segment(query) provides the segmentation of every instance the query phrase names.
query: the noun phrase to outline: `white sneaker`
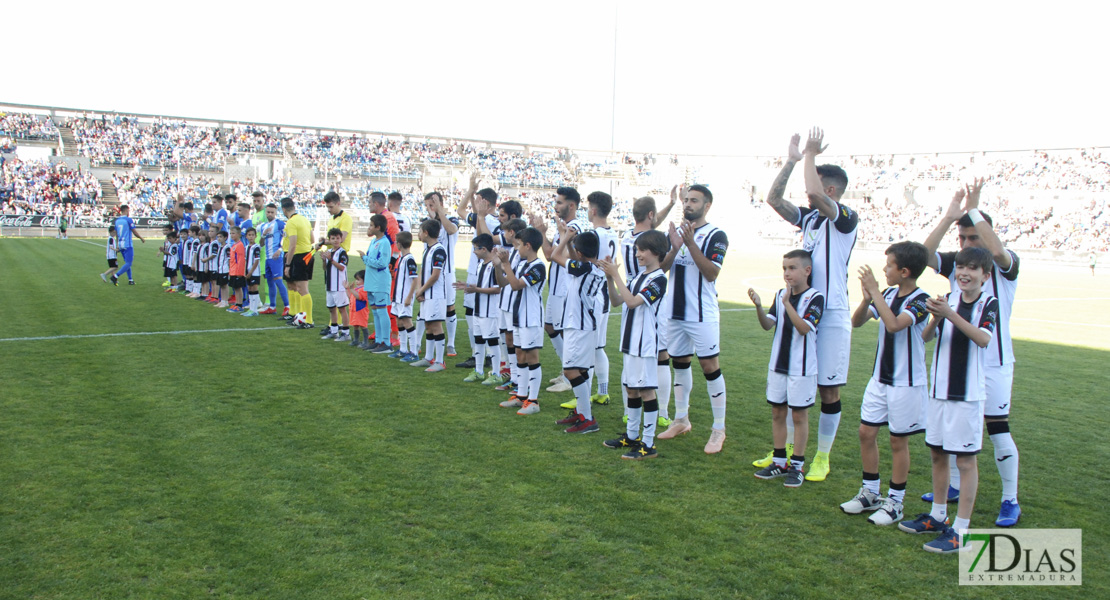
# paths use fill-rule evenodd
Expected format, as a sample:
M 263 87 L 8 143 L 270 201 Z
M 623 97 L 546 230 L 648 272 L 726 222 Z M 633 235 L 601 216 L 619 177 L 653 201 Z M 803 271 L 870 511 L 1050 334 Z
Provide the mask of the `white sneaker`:
M 553 381 L 553 385 L 549 386 L 545 391 L 554 393 L 570 391 L 572 387 L 569 381 L 565 376 L 560 376 Z
M 421 367 L 426 368 L 431 366 L 432 362 L 425 359 L 420 359 L 420 360 L 410 363 L 409 362 L 409 366 L 414 367 Z
M 106 276 L 103 272 L 101 275 L 100 273 L 100 277 L 106 284 L 108 280 Z
M 344 341 L 348 342 L 351 340 L 351 336 L 347 333 L 340 333 L 333 339 L 337 342 L 344 342 Z
M 882 502 L 878 509 L 868 518 L 868 522 L 878 525 L 891 525 L 903 519 L 903 504 L 894 500 L 888 496 L 882 499 Z
M 840 508 L 847 514 L 859 514 L 865 511 L 874 511 L 879 509 L 883 501 L 879 496 L 871 492 L 865 487 L 861 487 L 857 495 L 847 502 L 840 504 Z

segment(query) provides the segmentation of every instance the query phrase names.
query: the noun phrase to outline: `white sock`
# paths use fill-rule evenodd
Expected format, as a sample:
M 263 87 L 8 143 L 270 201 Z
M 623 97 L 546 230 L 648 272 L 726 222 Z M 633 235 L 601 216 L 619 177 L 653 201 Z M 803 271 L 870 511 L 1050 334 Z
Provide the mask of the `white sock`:
M 597 382 L 598 395 L 608 395 L 610 369 L 609 360 L 604 348 L 597 348 L 595 351 L 595 371 Z
M 1017 502 L 1019 458 L 1018 451 L 1010 433 L 1008 432 L 989 435 L 995 449 L 995 457 L 1002 484 L 1002 501 Z
M 671 394 L 671 371 L 669 364 L 664 365 L 657 365 L 657 371 L 658 385 L 657 392 L 660 410 L 659 414 L 665 418 L 669 419 L 669 413 Z
M 444 363 L 445 343 L 446 341 L 441 333 L 434 344 L 434 363 Z
M 425 339 L 425 323 L 422 319 L 416 321 L 416 337 L 417 343 L 412 352 L 419 353 L 420 345 L 419 341 Z M 382 341 L 376 339 L 377 343 L 378 342 Z
M 961 481 L 960 475 L 955 455 L 949 455 L 949 469 L 950 467 L 949 485 L 954 489 L 959 490 Z
M 905 489 L 898 490 L 892 489 L 888 489 L 888 497 L 889 497 L 896 502 L 901 503 L 904 501 Z
M 649 447 L 653 446 L 659 412 L 658 410 L 648 411 L 643 409 L 642 413 L 643 419 L 642 425 L 643 431 L 641 438 L 642 442 Z
M 430 339 L 425 339 L 425 352 L 424 359 L 430 362 L 433 362 L 435 355 L 435 345 L 434 340 Z M 382 341 L 379 339 L 375 341 Z M 433 335 L 431 334 L 425 334 L 428 335 Z
M 629 414 L 629 400 L 627 388 L 623 385 L 621 385 L 623 411 L 626 416 Z
M 491 358 L 491 366 L 492 364 L 491 372 L 498 375 L 500 371 L 501 353 L 500 346 L 495 342 L 491 343 L 487 342 L 488 346 L 488 352 Z
M 538 400 L 538 394 L 540 390 L 542 381 L 542 369 L 541 364 L 538 363 L 529 365 L 528 384 L 528 399 L 534 401 Z
M 486 345 L 483 338 L 479 343 L 474 343 L 472 339 L 472 347 L 474 351 L 473 355 L 475 362 L 474 371 L 480 375 L 484 375 L 484 365 L 486 353 Z
M 726 401 L 727 397 L 724 377 L 717 370 L 717 377 L 711 380 L 707 380 L 707 390 L 710 398 L 710 402 L 713 415 L 713 429 L 725 429 Z
M 641 404 L 634 408 L 626 407 L 626 413 L 628 416 L 626 427 L 626 436 L 630 439 L 634 440 L 640 437 L 640 429 L 642 412 L 642 400 L 636 399 Z
M 880 495 L 881 483 L 880 479 L 876 478 L 877 479 L 871 480 L 863 479 L 863 485 L 867 490 L 876 495 Z
M 408 353 L 408 346 L 409 336 L 407 330 L 403 329 L 399 329 L 399 346 L 398 351 L 402 354 Z
M 970 519 L 961 518 L 957 516 L 953 522 L 953 528 L 958 532 L 969 529 L 969 523 Z
M 818 432 L 818 452 L 829 453 L 834 442 L 842 413 L 839 409 L 837 412 L 833 414 L 822 412 L 820 414 Z
M 559 331 L 559 335 L 551 336 L 550 338 L 552 345 L 554 348 L 557 356 L 561 361 L 563 353 L 564 343 L 564 335 Z
M 938 504 L 934 501 L 932 504 L 932 509 L 929 514 L 938 521 L 943 522 L 947 519 L 947 504 L 945 503 Z
M 675 368 L 673 387 L 676 413 L 676 419 L 688 418 L 689 400 L 693 380 L 691 367 L 687 366 L 686 368 Z
M 516 384 L 519 392 L 526 392 L 527 388 L 521 385 L 521 379 L 519 375 L 518 360 L 515 351 L 509 353 L 506 361 L 510 371 L 510 381 Z
M 447 334 L 445 344 L 454 348 L 456 339 L 457 319 L 457 314 L 452 314 L 447 316 L 446 323 Z
M 590 393 L 591 389 L 588 380 L 572 387 L 576 400 L 576 411 L 587 419 L 592 419 L 592 409 L 590 397 Z
M 793 444 L 794 440 L 795 426 L 792 417 L 792 410 L 788 407 L 786 419 L 786 430 L 787 430 L 785 442 L 789 445 Z M 872 491 L 876 494 L 880 493 L 876 483 L 876 489 Z

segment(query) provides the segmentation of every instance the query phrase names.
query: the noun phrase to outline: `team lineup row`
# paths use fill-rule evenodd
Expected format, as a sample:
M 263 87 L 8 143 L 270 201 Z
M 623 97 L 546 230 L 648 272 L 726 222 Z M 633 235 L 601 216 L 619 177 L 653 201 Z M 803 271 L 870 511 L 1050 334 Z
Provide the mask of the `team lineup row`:
M 248 316 L 276 311 L 276 294 L 281 293 L 289 320 L 301 328 L 313 328 L 309 282 L 315 261 L 323 263 L 331 324 L 322 334 L 438 372 L 454 346 L 455 297 L 462 290 L 474 371 L 465 379 L 510 391 L 502 405 L 525 415 L 538 413 L 542 371 L 538 351 L 549 338 L 563 370 L 549 391 L 573 390 L 570 415 L 558 421 L 569 434 L 599 431 L 590 404 L 608 401 L 607 325 L 611 307 L 623 306 L 619 336 L 626 429 L 620 437 L 603 442 L 632 460 L 656 456 L 655 438 L 664 440 L 688 433 L 693 357 L 700 361 L 714 418 L 705 452 L 720 453 L 725 439 L 726 384 L 719 365 L 720 313 L 715 284 L 728 248 L 727 234 L 707 221 L 714 195 L 700 184 L 672 191 L 672 203 L 682 202 L 683 224 L 665 234 L 654 229 L 663 221 L 650 197 L 634 203 L 635 228 L 619 240 L 607 221 L 613 198 L 599 191 L 582 198 L 574 188 L 558 189 L 554 235 L 537 215 L 527 224 L 517 201 L 500 202 L 493 188 L 478 189 L 475 173 L 456 216 L 448 216 L 437 192 L 424 198 L 429 215 L 418 227 L 424 250 L 419 266 L 410 251 L 413 231 L 403 231 L 384 194 L 373 195 L 369 249 L 358 252 L 365 268 L 348 279 L 351 221 L 334 194 L 324 199 L 329 212 L 328 237 L 313 244 L 310 226 L 289 198 L 280 203 L 286 221 L 276 219 L 277 206 L 256 195 L 253 218 L 246 202 L 207 221 L 207 236 L 185 203 L 177 227 L 191 234 L 168 233 L 165 249 L 167 278 L 180 270 L 191 295 L 227 298 L 230 284 Z M 812 131 L 803 151 L 796 134 L 766 202 L 803 233 L 803 248 L 784 256 L 784 288 L 765 311 L 757 294 L 750 292 L 761 326 L 774 332 L 766 395 L 772 406 L 772 452 L 755 463 L 759 478 L 784 478 L 789 487 L 825 479 L 840 418 L 839 390 L 847 381 L 851 330 L 872 318 L 880 320 L 877 356 L 861 409 L 860 436 L 863 482 L 858 495 L 840 506 L 847 513 L 873 512 L 870 522 L 887 525 L 900 521 L 909 468 L 908 437 L 923 432 L 933 456 L 932 510 L 899 527 L 914 533 L 940 533 L 925 549 L 940 552 L 957 551 L 973 510 L 984 421 L 994 446 L 1004 491 L 998 526 L 1013 526 L 1021 515 L 1017 497 L 1018 454 L 1007 426 L 1014 361 L 1008 325 L 1016 288 L 1019 260 L 994 234 L 989 218 L 977 209 L 982 180 L 960 190 L 926 243 L 900 242 L 888 248 L 884 291 L 868 268 L 859 273 L 865 301 L 852 312 L 847 299 L 848 265 L 858 229 L 857 213 L 840 202 L 848 175 L 837 165 L 815 165 L 824 148 L 821 130 Z M 476 229 L 466 282 L 454 282 L 454 248 L 462 221 Z M 884 424 L 890 430 L 893 464 L 887 497 L 880 496 L 877 433 Z M 927 265 L 952 282 L 948 298 L 929 298 L 915 283 Z M 119 250 L 129 267 L 133 225 L 124 211 L 109 242 L 109 259 Z M 809 207 L 796 207 L 782 198 L 787 181 L 798 162 L 802 162 Z M 809 406 L 821 402 L 816 455 L 804 476 Z M 960 253 L 936 252 L 946 232 L 959 223 Z M 937 338 L 930 377 L 925 375 L 925 341 Z M 257 291 L 263 274 L 268 281 L 270 307 L 264 308 Z M 366 311 L 374 312 L 376 343 L 369 342 Z M 948 526 L 946 501 L 959 502 L 952 528 Z M 670 390 L 674 389 L 675 419 L 669 417 Z M 417 355 L 421 338 L 428 340 L 423 360 Z M 504 357 L 508 378 L 497 368 Z M 486 376 L 487 356 L 494 370 Z

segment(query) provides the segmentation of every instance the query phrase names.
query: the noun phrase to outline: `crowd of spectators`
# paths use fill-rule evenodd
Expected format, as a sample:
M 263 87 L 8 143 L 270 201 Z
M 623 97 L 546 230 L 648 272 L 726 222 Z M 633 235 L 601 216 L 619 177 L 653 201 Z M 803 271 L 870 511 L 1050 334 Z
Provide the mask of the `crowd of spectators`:
M 135 207 L 134 210 L 151 211 L 155 214 L 159 214 L 166 209 L 172 207 L 179 193 L 196 203 L 203 204 L 207 199 L 218 192 L 220 187 L 214 177 L 177 176 L 171 173 L 164 173 L 152 176 L 142 171 L 131 171 L 123 173 L 115 172 L 111 176 L 120 203 Z
M 94 166 L 131 166 L 181 168 L 192 170 L 222 170 L 225 163 L 225 153 L 221 145 L 217 128 L 190 125 L 183 121 L 159 118 L 144 124 L 135 117 L 103 115 L 98 119 L 84 116 L 67 119 L 66 125 L 73 130 L 80 155 L 88 157 Z
M 230 156 L 253 153 L 262 154 L 280 155 L 284 153 L 284 145 L 286 137 L 279 128 L 272 129 L 250 125 L 237 125 L 233 126 L 225 133 L 226 137 L 224 148 Z
M 79 169 L 74 171 L 68 170 L 65 165 L 51 165 L 48 161 L 42 160 L 23 161 L 16 158 L 5 160 L 0 168 L 0 200 L 28 204 L 34 206 L 52 206 L 65 204 L 94 206 L 99 203 L 101 191 L 98 179 L 90 173 Z
M 5 137 L 17 140 L 57 140 L 60 132 L 49 116 L 21 113 L 0 112 L 0 137 Z
M 352 176 L 382 178 L 419 179 L 420 167 L 413 159 L 412 149 L 402 141 L 384 137 L 372 139 L 356 135 L 348 136 L 332 136 L 303 133 L 290 139 L 290 147 L 294 156 L 307 166 L 314 168 L 318 174 L 330 173 Z

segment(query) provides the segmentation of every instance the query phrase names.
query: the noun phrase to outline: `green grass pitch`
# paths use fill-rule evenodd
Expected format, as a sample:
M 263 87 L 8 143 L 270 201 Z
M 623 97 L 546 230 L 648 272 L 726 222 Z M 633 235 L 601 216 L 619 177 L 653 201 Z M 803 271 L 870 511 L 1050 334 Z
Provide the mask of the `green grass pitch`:
M 1013 330 L 1019 333 L 1012 427 L 1021 452 L 1023 528 L 1084 528 L 1086 570 L 1083 588 L 958 587 L 956 558 L 922 552 L 924 538 L 870 525 L 837 509 L 859 489 L 858 409 L 874 355 L 875 324 L 855 331 L 850 382 L 843 392 L 844 414 L 828 480 L 794 490 L 752 477 L 751 462 L 770 448 L 770 413 L 763 396 L 770 338 L 747 309 L 722 313 L 722 367 L 729 389 L 728 438 L 720 456 L 702 452 L 712 418 L 698 367 L 691 410 L 694 433 L 658 444 L 660 459 L 630 464 L 599 443 L 621 432 L 619 402 L 597 410 L 601 434 L 570 437 L 553 424 L 566 394 L 541 396 L 542 413 L 524 418 L 496 405 L 503 397 L 481 386 L 462 384 L 462 368 L 433 375 L 280 325 L 274 317 L 248 319 L 161 291 L 156 244 L 138 245 L 136 287 L 104 285 L 102 240 L 0 239 L 0 598 L 880 598 L 1109 597 L 1110 581 L 1103 568 L 1110 544 L 1104 532 L 1107 452 L 1107 277 L 1027 264 Z M 722 297 L 738 301 L 749 284 L 765 292 L 782 286 L 775 252 L 750 257 L 734 247 L 722 279 Z M 992 526 L 1001 489 L 988 440 L 980 458 L 981 486 L 972 527 Z M 928 509 L 917 497 L 930 488 L 927 448 L 914 437 L 906 516 Z M 326 322 L 321 280 L 312 282 L 317 322 Z M 542 353 L 545 380 L 558 372 L 550 345 Z M 187 331 L 202 333 L 92 337 L 100 333 Z M 891 464 L 880 437 L 884 491 Z M 613 351 L 611 384 L 619 382 L 620 358 Z M 928 273 L 922 280 L 934 292 L 945 283 Z M 465 349 L 465 325 L 460 318 L 459 347 Z M 815 452 L 816 415 L 808 454 Z

